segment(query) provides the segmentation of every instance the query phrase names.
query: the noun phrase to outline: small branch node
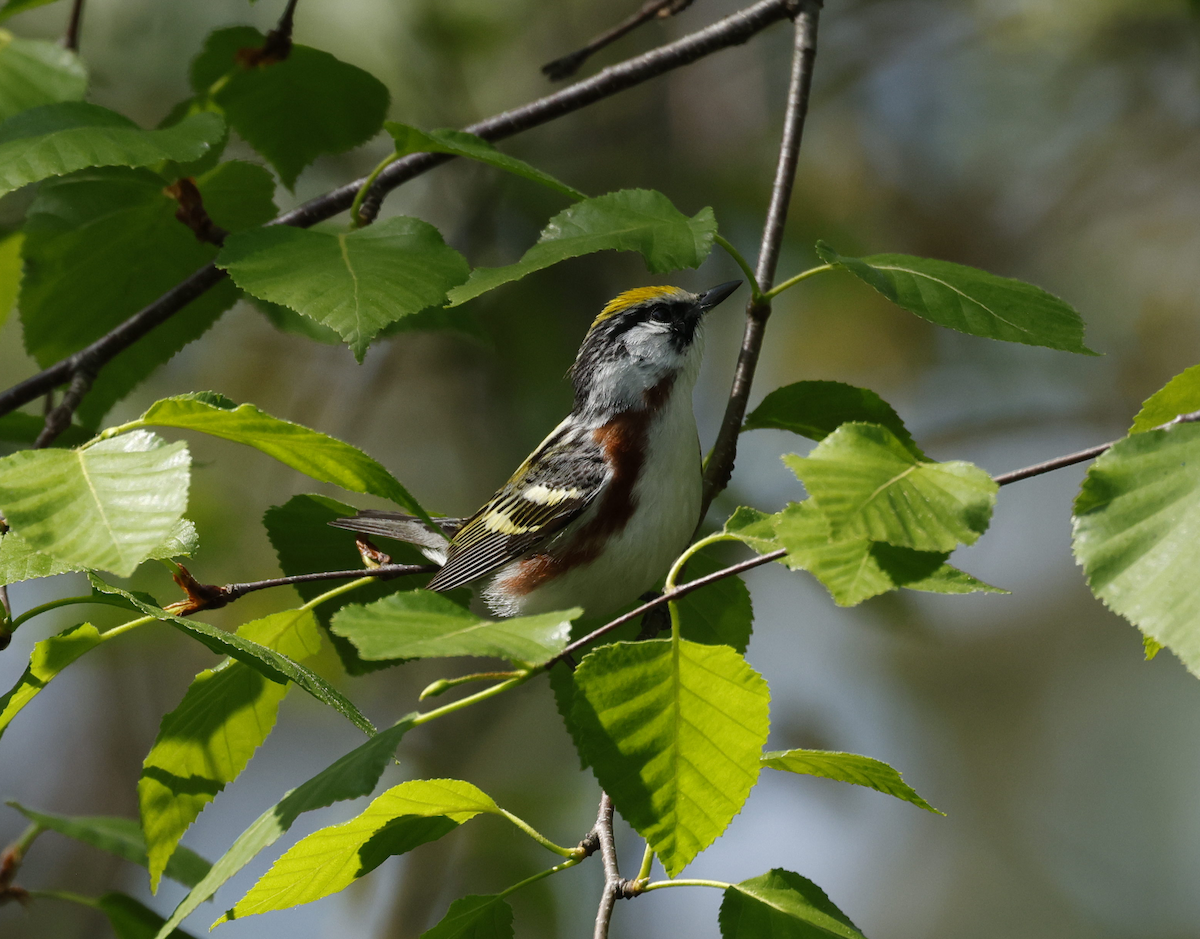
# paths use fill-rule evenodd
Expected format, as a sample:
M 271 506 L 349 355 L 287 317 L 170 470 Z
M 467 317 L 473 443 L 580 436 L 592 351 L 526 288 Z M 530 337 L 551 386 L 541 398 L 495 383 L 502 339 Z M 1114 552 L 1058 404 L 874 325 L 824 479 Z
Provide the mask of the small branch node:
M 202 197 L 192 177 L 183 177 L 163 189 L 164 194 L 178 202 L 179 206 L 175 213 L 176 219 L 192 230 L 197 240 L 221 247 L 229 233 L 224 229 L 214 223 L 204 207 Z
M 202 584 L 193 577 L 184 565 L 178 564 L 178 570 L 173 574 L 173 578 L 188 598 L 169 605 L 164 609 L 177 615 L 184 616 L 203 610 L 221 608 L 234 599 L 227 588 L 215 585 Z
M 292 47 L 292 36 L 295 10 L 298 0 L 289 0 L 275 29 L 268 33 L 262 47 L 246 47 L 238 50 L 235 59 L 239 66 L 247 70 L 257 67 L 265 67 L 285 60 L 290 54 Z
M 374 569 L 392 563 L 391 556 L 385 553 L 377 547 L 364 535 L 357 535 L 356 540 L 356 546 L 365 567 L 369 569 Z

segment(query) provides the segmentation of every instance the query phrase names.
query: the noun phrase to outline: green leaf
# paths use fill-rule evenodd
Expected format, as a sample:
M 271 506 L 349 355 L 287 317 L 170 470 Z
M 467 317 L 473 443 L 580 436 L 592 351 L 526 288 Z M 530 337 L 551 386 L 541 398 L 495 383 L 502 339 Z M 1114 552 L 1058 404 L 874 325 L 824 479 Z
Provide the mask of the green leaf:
M 117 939 L 152 939 L 164 922 L 163 918 L 133 898 L 119 892 L 108 892 L 97 898 L 96 905 L 108 918 Z M 195 939 L 192 935 L 182 930 L 176 929 L 169 933 L 169 939 Z
M 844 425 L 821 442 L 805 459 L 791 454 L 783 459 L 804 484 L 824 515 L 829 519 L 834 538 L 856 535 L 922 551 L 949 552 L 960 543 L 972 545 L 987 528 L 998 488 L 987 474 L 972 464 L 960 461 L 940 463 L 919 460 L 887 429 L 878 425 L 853 423 Z
M 935 324 L 977 336 L 1091 355 L 1097 355 L 1083 344 L 1084 324 L 1078 312 L 1060 299 L 1036 286 L 959 264 L 899 254 L 883 254 L 860 258 L 842 256 L 820 241 L 815 249 L 823 261 L 849 271 L 899 306 Z
M 572 720 L 578 730 L 585 755 L 602 787 L 612 798 L 617 810 L 653 848 L 672 878 L 722 833 L 740 809 L 758 777 L 760 756 L 768 731 L 769 692 L 765 681 L 736 652 L 724 645 L 705 645 L 686 641 L 653 640 L 603 646 L 585 656 L 576 671 Z
M 34 550 L 17 533 L 9 532 L 0 537 L 0 583 L 11 584 L 26 580 L 85 570 L 81 565 L 62 561 Z M 179 521 L 166 541 L 151 551 L 147 559 L 163 559 L 192 555 L 198 548 L 198 537 L 193 523 L 185 518 Z
M 214 865 L 209 873 L 180 903 L 154 939 L 162 939 L 256 856 L 286 832 L 301 814 L 342 801 L 366 796 L 372 792 L 402 737 L 413 726 L 411 714 L 342 757 L 300 786 L 286 794 L 284 798 L 257 818 Z
M 786 430 L 819 442 L 846 423 L 856 422 L 872 423 L 887 427 L 917 459 L 926 459 L 895 411 L 875 393 L 869 390 L 834 381 L 802 381 L 777 389 L 769 394 L 746 419 L 742 431 L 769 428 Z
M 168 129 L 145 131 L 123 116 L 102 107 L 77 101 L 45 105 L 20 112 L 0 125 L 0 196 L 34 182 L 91 167 L 106 166 L 149 167 L 166 160 L 188 161 L 199 158 L 220 140 L 224 132 L 224 124 L 218 115 L 209 113 L 195 114 Z
M 147 170 L 102 168 L 43 183 L 30 210 L 24 254 L 26 269 L 20 302 L 26 349 L 44 368 L 93 342 L 215 258 L 218 248 L 198 241 L 192 231 L 174 217 L 179 204 L 164 193 L 164 179 Z M 225 279 L 119 355 L 102 371 L 80 407 L 80 421 L 95 427 L 112 405 L 185 345 L 201 336 L 238 297 L 236 286 Z M 233 232 L 269 220 L 276 212 L 272 199 L 275 182 L 265 168 L 242 162 L 225 162 L 195 180 L 206 209 L 217 225 Z
M 36 643 L 30 657 L 30 663 L 15 686 L 0 699 L 0 736 L 15 717 L 45 686 L 65 668 L 85 653 L 96 647 L 102 641 L 100 633 L 89 622 L 71 627 L 56 635 Z
M 776 547 L 785 547 L 789 553 L 782 561 L 790 568 L 805 570 L 819 579 L 839 606 L 853 606 L 869 598 L 901 587 L 939 593 L 1004 592 L 946 564 L 948 553 L 926 552 L 875 542 L 861 535 L 832 536 L 829 521 L 812 499 L 791 504 L 775 517 Z
M 82 100 L 87 88 L 87 74 L 77 55 L 57 44 L 49 41 L 18 38 L 6 30 L 0 29 L 0 121 L 4 121 L 18 113 L 34 107 L 60 102 Z
M 16 301 L 22 277 L 22 262 L 21 253 L 24 237 L 23 232 L 15 232 L 0 240 L 0 328 L 2 328 Z M 9 414 L 0 420 L 7 420 L 13 417 L 30 417 L 29 415 Z M 1 439 L 13 439 L 8 436 Z
M 44 427 L 44 418 L 22 412 L 13 412 L 0 417 L 0 440 L 33 445 Z M 59 448 L 73 448 L 93 438 L 93 434 L 76 424 L 72 424 L 52 442 L 51 446 Z
M 163 718 L 156 741 L 145 759 L 138 787 L 141 819 L 149 851 L 150 886 L 155 893 L 161 875 L 168 866 L 182 836 L 209 802 L 240 774 L 274 726 L 279 705 L 289 687 L 267 680 L 261 673 L 237 660 L 229 659 L 197 675 L 177 708 Z M 237 634 L 301 662 L 320 650 L 320 635 L 312 612 L 292 609 L 244 624 Z
M 445 916 L 432 928 L 421 934 L 420 939 L 511 939 L 514 935 L 512 909 L 500 895 L 469 895 L 452 902 Z
M 1200 538 L 1200 425 L 1182 424 L 1168 430 L 1139 433 L 1119 441 L 1090 467 L 1074 506 L 1074 553 L 1083 568 L 1093 593 L 1109 608 L 1127 618 L 1157 643 L 1171 649 L 1194 675 L 1200 676 Z
M 329 527 L 328 523 L 337 518 L 355 515 L 356 508 L 320 495 L 297 495 L 282 506 L 273 506 L 265 513 L 263 522 L 284 574 L 290 576 L 318 571 L 353 569 L 363 564 L 353 536 L 347 532 Z M 429 578 L 428 574 L 384 580 L 358 588 L 353 594 L 340 596 L 321 604 L 315 611 L 321 625 L 327 632 L 333 613 L 354 599 L 368 603 L 400 590 L 411 589 Z M 360 658 L 354 646 L 343 637 L 327 633 L 348 674 L 357 675 L 398 664 L 394 661 L 367 662 Z M 397 543 L 388 549 L 395 563 L 425 564 L 427 560 L 414 546 Z M 303 600 L 308 601 L 329 589 L 328 582 L 295 583 L 294 588 Z
M 886 763 L 869 757 L 841 752 L 820 750 L 795 749 L 764 753 L 761 765 L 772 769 L 827 778 L 866 787 L 911 803 L 935 814 L 945 815 L 933 807 L 904 782 L 899 772 Z
M 345 234 L 308 230 L 279 225 L 252 230 L 229 238 L 216 263 L 228 272 L 237 285 L 256 297 L 283 305 L 339 332 L 360 361 L 373 338 L 386 326 L 429 307 L 442 305 L 450 288 L 466 280 L 469 268 L 464 258 L 445 244 L 437 229 L 419 219 L 397 216 Z
M 503 814 L 493 800 L 471 783 L 452 779 L 412 780 L 391 788 L 375 799 L 363 812 L 348 822 L 319 830 L 299 841 L 279 858 L 242 899 L 216 923 L 308 903 L 340 891 L 382 863 L 389 856 L 405 852 L 418 845 L 440 837 L 480 813 Z
M 143 867 L 148 867 L 146 846 L 141 827 L 136 820 L 109 816 L 67 816 L 38 812 L 27 808 L 14 801 L 6 803 L 16 809 L 32 822 Z M 211 864 L 190 849 L 181 847 L 167 865 L 165 872 L 167 876 L 189 887 L 195 886 L 210 870 Z
M 395 140 L 397 157 L 420 152 L 448 154 L 474 160 L 548 187 L 572 199 L 580 200 L 588 198 L 585 194 L 523 161 L 498 151 L 492 144 L 473 134 L 451 129 L 439 129 L 426 132 L 402 123 L 388 121 L 383 124 L 384 128 Z
M 0 21 L 22 12 L 55 2 L 57 0 L 9 0 L 0 10 Z
M 182 442 L 169 445 L 149 432 L 140 431 L 77 450 L 24 450 L 0 460 L 0 508 L 12 529 L 34 549 L 87 568 L 110 570 L 121 576 L 129 576 L 151 553 L 171 536 L 186 506 L 189 481 L 190 455 Z
M 245 663 L 271 680 L 282 684 L 291 681 L 318 700 L 334 709 L 368 734 L 374 733 L 374 727 L 349 700 L 318 675 L 284 655 L 242 636 L 228 633 L 202 622 L 173 615 L 142 597 L 114 586 L 89 573 L 88 577 L 95 590 L 123 597 L 144 613 L 171 624 L 216 653 L 229 656 Z
M 832 939 L 865 939 L 861 933 L 816 884 L 793 872 L 777 868 L 764 875 L 727 887 L 718 916 L 722 939 Z
M 208 391 L 166 398 L 154 403 L 137 421 L 123 427 L 166 426 L 197 431 L 250 446 L 319 481 L 332 483 L 348 490 L 386 498 L 425 518 L 424 511 L 403 486 L 379 463 L 360 450 L 337 439 L 294 423 L 271 416 L 251 404 L 238 405 L 223 396 Z
M 658 273 L 699 266 L 711 252 L 716 224 L 711 208 L 705 208 L 690 218 L 680 213 L 664 194 L 652 190 L 621 190 L 577 203 L 550 219 L 539 240 L 516 264 L 497 268 L 475 268 L 467 282 L 449 293 L 450 305 L 456 306 L 499 286 L 567 259 L 604 250 L 637 251 L 643 255 L 649 272 Z
M 352 642 L 365 660 L 409 659 L 460 656 L 478 656 L 504 658 L 519 664 L 535 664 L 548 660 L 561 651 L 570 640 L 570 622 L 583 614 L 582 608 L 495 621 L 484 620 L 439 594 L 424 589 L 389 595 L 369 605 L 352 604 L 345 606 L 333 617 L 331 631 Z
M 741 506 L 737 508 L 724 524 L 724 532 L 733 536 L 760 554 L 770 553 L 782 547 L 775 537 L 775 526 L 779 515 L 772 515 L 750 507 Z
M 753 607 L 748 589 L 740 577 L 730 576 L 707 585 L 677 601 L 681 634 L 688 641 L 713 645 L 728 645 L 743 655 L 749 643 L 753 621 Z M 688 560 L 685 582 L 711 574 L 726 566 L 713 559 L 708 553 L 701 551 Z
M 1200 364 L 1189 368 L 1173 378 L 1160 390 L 1145 401 L 1130 430 L 1131 434 L 1145 432 L 1170 421 L 1180 415 L 1200 410 Z
M 235 27 L 212 32 L 192 67 L 192 85 L 198 93 L 209 93 L 234 129 L 275 167 L 285 185 L 291 190 L 299 173 L 320 154 L 340 153 L 366 142 L 380 130 L 390 102 L 387 88 L 371 74 L 322 51 L 298 44 L 292 46 L 286 59 L 247 68 L 237 62 L 238 50 L 261 48 L 266 37 L 249 27 Z M 228 75 L 228 79 L 213 92 L 211 86 Z

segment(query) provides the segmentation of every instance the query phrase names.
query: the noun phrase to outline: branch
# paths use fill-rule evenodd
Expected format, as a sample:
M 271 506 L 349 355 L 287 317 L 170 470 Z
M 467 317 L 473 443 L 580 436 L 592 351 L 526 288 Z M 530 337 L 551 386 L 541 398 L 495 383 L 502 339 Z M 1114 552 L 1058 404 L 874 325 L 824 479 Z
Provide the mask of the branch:
M 555 81 L 567 78 L 574 74 L 590 56 L 638 27 L 651 19 L 668 17 L 677 14 L 690 6 L 693 0 L 645 0 L 641 8 L 636 12 L 610 29 L 589 41 L 584 47 L 559 58 L 543 66 L 541 70 L 548 78 Z
M 720 50 L 744 42 L 774 22 L 793 16 L 799 0 L 763 0 L 691 35 L 606 69 L 589 78 L 526 105 L 489 118 L 465 129 L 492 142 L 550 121 Z M 219 282 L 226 274 L 210 263 L 92 344 L 0 394 L 0 417 L 67 382 L 84 367 L 96 373 L 110 360 Z M 316 198 L 277 218 L 273 223 L 308 227 L 346 210 L 365 181 L 365 177 Z M 414 154 L 393 162 L 379 177 L 371 193 L 385 193 L 450 159 L 450 155 Z
M 781 549 L 739 563 L 688 582 L 662 594 L 621 616 L 598 628 L 586 636 L 570 644 L 556 656 L 546 662 L 543 668 L 548 669 L 558 662 L 569 659 L 574 652 L 606 634 L 635 619 L 649 610 L 682 597 L 713 582 L 738 574 L 781 558 L 787 554 L 786 549 Z
M 49 447 L 57 437 L 71 425 L 73 415 L 96 377 L 92 369 L 85 365 L 73 374 L 71 383 L 60 404 L 49 410 L 45 417 L 43 428 L 34 442 L 34 449 Z
M 1098 457 L 1120 441 L 1109 442 L 994 477 L 994 481 L 1000 486 L 1049 472 Z M 1166 430 L 1178 424 L 1200 422 L 1200 410 L 1180 415 L 1171 420 L 1151 429 L 1153 430 Z
M 771 287 L 779 256 L 808 106 L 816 53 L 817 30 L 822 0 L 802 0 L 795 24 L 793 59 L 786 114 L 774 181 L 760 248 L 756 274 L 758 290 L 765 294 Z M 771 309 L 770 300 L 751 298 L 747 307 L 745 331 L 725 414 L 704 472 L 704 495 L 700 516 L 702 521 L 714 497 L 727 486 L 733 472 L 738 440 Z
M 595 830 L 602 856 L 605 878 L 605 883 L 598 908 L 594 931 L 593 939 L 607 939 L 612 914 L 616 899 L 631 895 L 627 892 L 628 882 L 621 878 L 618 867 L 613 832 L 613 805 L 607 793 L 602 793 Z
M 63 48 L 74 52 L 78 52 L 84 0 L 73 0 L 72 6 L 62 41 Z

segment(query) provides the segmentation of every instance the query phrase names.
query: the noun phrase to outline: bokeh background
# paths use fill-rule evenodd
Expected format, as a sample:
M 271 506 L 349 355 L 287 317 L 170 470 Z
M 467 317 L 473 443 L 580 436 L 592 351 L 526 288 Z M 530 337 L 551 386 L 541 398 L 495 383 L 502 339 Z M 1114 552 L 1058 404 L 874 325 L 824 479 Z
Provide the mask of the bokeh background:
M 822 19 L 816 82 L 780 274 L 810 266 L 818 236 L 844 252 L 904 251 L 963 262 L 1044 285 L 1082 310 L 1098 359 L 995 343 L 942 331 L 895 308 L 845 274 L 816 279 L 779 299 L 752 403 L 780 384 L 817 377 L 866 385 L 890 400 L 932 456 L 975 461 L 994 474 L 1121 435 L 1144 398 L 1200 356 L 1200 62 L 1200 22 L 1186 0 L 829 0 Z M 874 939 L 1179 939 L 1200 936 L 1200 688 L 1168 652 L 1146 664 L 1138 632 L 1092 599 L 1070 554 L 1070 504 L 1084 470 L 1077 467 L 1002 489 L 992 531 L 953 562 L 1012 594 L 959 598 L 901 592 L 842 611 L 810 577 L 774 567 L 749 574 L 757 615 L 749 657 L 774 690 L 772 747 L 817 746 L 869 754 L 893 763 L 945 818 L 866 790 L 767 771 L 728 833 L 694 863 L 691 875 L 737 881 L 779 865 L 811 877 Z M 243 303 L 113 411 L 114 423 L 166 394 L 208 388 L 344 438 L 384 461 L 426 505 L 453 515 L 474 510 L 570 406 L 564 373 L 592 315 L 615 292 L 653 281 L 636 257 L 603 254 L 567 263 L 475 301 L 464 333 L 410 333 L 378 344 L 358 366 L 348 351 L 280 332 Z M 637 185 L 662 189 L 687 213 L 711 204 L 726 236 L 753 257 L 772 173 L 788 67 L 790 28 L 781 23 L 757 38 L 502 145 L 590 193 Z M 295 38 L 372 71 L 391 88 L 391 117 L 426 127 L 458 126 L 547 92 L 536 66 L 575 47 L 636 7 L 636 0 L 300 0 Z M 59 813 L 136 815 L 135 781 L 159 721 L 212 656 L 165 626 L 98 649 L 58 678 L 11 726 L 0 750 L 0 795 Z M 561 843 L 574 843 L 593 821 L 598 787 L 578 764 L 543 680 L 409 736 L 384 781 L 430 776 L 467 777 Z M 222 936 L 415 938 L 461 894 L 494 892 L 553 861 L 499 819 L 482 819 L 383 867 L 344 893 L 308 907 L 222 926 Z M 91 99 L 153 126 L 187 91 L 186 66 L 210 29 L 243 22 L 270 28 L 282 1 L 89 0 L 80 51 L 92 74 Z M 191 507 L 203 544 L 191 568 L 209 583 L 271 576 L 278 570 L 258 517 L 312 483 L 255 452 L 197 437 Z M 555 195 L 477 166 L 450 164 L 401 188 L 383 210 L 429 219 L 476 265 L 517 258 L 561 203 Z M 202 814 L 185 842 L 211 859 L 279 795 L 361 741 L 350 726 L 298 693 L 284 703 L 278 728 L 241 777 Z M 130 891 L 165 914 L 183 894 L 172 882 L 151 899 L 143 872 L 49 833 L 36 844 L 19 878 L 27 887 Z M 594 862 L 513 897 L 520 937 L 589 935 L 601 873 Z M 773 511 L 802 492 L 777 457 L 810 445 L 780 432 L 745 434 L 732 486 L 713 509 L 717 521 L 739 503 Z M 617 907 L 613 936 L 716 936 L 717 891 L 668 890 Z M 337 681 L 378 724 L 409 711 L 426 682 L 453 670 L 435 662 Z M 704 443 L 712 442 L 741 333 L 736 302 L 714 315 L 696 404 Z M 100 916 L 65 903 L 0 908 L 5 939 L 71 939 L 109 934 Z M 307 817 L 185 925 L 198 936 L 296 838 L 362 807 L 343 803 Z M 284 208 L 365 172 L 387 152 L 382 137 L 357 151 L 318 162 L 276 200 Z M 698 0 L 686 13 L 626 38 L 585 67 L 585 73 L 705 24 L 736 8 L 732 0 Z M 0 658 L 0 688 L 18 679 L 33 642 L 73 622 L 53 614 L 24 627 Z M 5 386 L 31 373 L 14 316 L 0 332 L 0 375 Z M 60 2 L 7 23 L 20 35 L 57 37 L 67 10 Z M 80 587 L 66 576 L 12 588 L 18 611 Z M 210 618 L 228 627 L 290 601 L 263 591 Z M 698 289 L 738 275 L 718 250 L 698 272 L 680 272 L 671 282 Z M 17 836 L 24 819 L 0 806 L 0 843 Z M 625 870 L 634 870 L 641 850 L 622 827 Z M 165 574 L 137 582 L 170 597 Z M 0 210 L 9 223 L 23 206 L 9 199 Z

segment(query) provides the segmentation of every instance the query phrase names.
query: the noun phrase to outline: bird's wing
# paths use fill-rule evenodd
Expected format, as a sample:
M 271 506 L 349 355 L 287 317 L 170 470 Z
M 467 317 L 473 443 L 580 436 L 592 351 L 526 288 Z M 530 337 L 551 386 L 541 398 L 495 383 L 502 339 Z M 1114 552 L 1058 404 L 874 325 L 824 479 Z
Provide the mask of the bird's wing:
M 534 549 L 579 516 L 604 488 L 611 474 L 601 448 L 588 432 L 576 432 L 565 421 L 522 465 L 492 499 L 472 517 L 452 539 L 446 564 L 427 586 L 432 590 L 449 590 L 482 576 Z
M 441 517 L 436 519 L 437 527 L 433 529 L 417 517 L 405 513 L 367 509 L 358 511 L 357 516 L 340 518 L 327 522 L 330 526 L 370 535 L 385 537 L 438 551 L 446 550 L 450 539 L 464 524 L 465 520 Z

